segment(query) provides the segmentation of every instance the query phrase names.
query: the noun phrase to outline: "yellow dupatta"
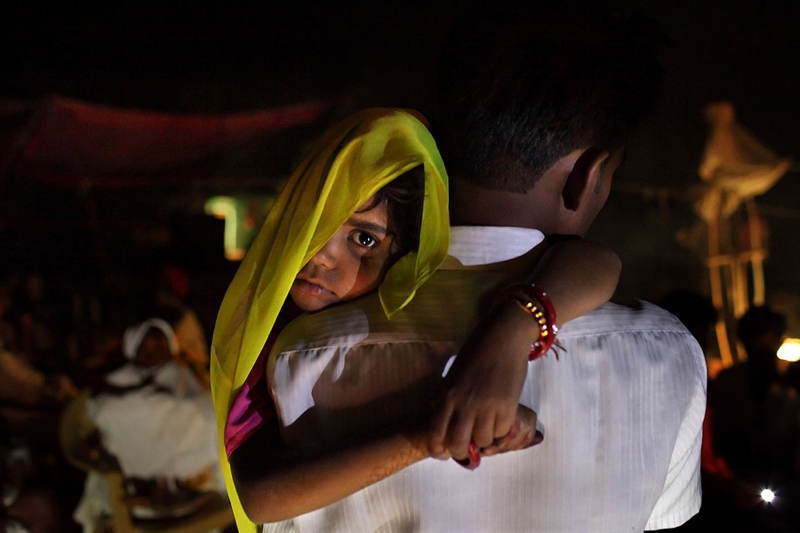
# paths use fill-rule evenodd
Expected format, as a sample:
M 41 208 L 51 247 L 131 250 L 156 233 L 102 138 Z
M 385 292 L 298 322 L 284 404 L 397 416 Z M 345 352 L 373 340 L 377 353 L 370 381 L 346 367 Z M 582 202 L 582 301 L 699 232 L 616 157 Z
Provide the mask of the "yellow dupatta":
M 217 317 L 211 349 L 211 388 L 217 424 L 219 453 L 226 484 L 239 531 L 255 531 L 255 525 L 244 513 L 233 483 L 224 445 L 224 427 L 234 394 L 244 383 L 261 352 L 298 272 L 358 208 L 387 183 L 420 164 L 424 166 L 425 186 L 419 249 L 401 258 L 391 267 L 379 289 L 379 297 L 385 313 L 390 317 L 410 302 L 416 291 L 434 272 L 446 257 L 449 240 L 447 177 L 443 162 L 432 136 L 419 117 L 407 110 L 376 108 L 356 113 L 332 127 L 294 172 L 278 197 L 227 290 Z

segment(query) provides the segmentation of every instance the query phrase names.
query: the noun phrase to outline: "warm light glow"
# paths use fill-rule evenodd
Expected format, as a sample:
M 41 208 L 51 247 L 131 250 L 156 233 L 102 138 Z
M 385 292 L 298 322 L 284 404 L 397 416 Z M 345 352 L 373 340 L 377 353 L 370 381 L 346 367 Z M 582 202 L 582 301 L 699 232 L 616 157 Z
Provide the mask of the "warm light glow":
M 246 253 L 245 249 L 237 248 L 233 248 L 225 250 L 225 255 L 226 259 L 233 261 L 237 261 L 241 260 L 245 257 Z
M 766 488 L 761 491 L 760 495 L 763 501 L 767 503 L 772 503 L 775 499 L 775 493 L 771 490 L 767 488 Z
M 236 202 L 233 198 L 222 196 L 209 199 L 205 205 L 205 212 L 217 218 L 225 219 L 224 234 L 224 245 L 225 257 L 230 260 L 241 260 L 245 254 L 245 250 L 238 246 L 238 227 L 239 215 Z
M 780 359 L 791 362 L 795 362 L 800 360 L 800 339 L 794 338 L 787 338 L 777 352 L 777 357 Z

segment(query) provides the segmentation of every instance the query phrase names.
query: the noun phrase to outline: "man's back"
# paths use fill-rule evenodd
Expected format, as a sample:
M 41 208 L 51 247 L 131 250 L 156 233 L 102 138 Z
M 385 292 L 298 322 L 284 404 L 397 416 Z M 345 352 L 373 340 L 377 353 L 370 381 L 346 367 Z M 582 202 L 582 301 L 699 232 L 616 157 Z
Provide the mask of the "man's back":
M 702 353 L 693 338 L 673 316 L 648 303 L 637 309 L 610 304 L 565 326 L 558 337 L 567 350 L 558 361 L 552 355 L 529 364 L 527 380 L 520 402 L 536 410 L 545 427 L 545 441 L 536 447 L 487 459 L 477 471 L 467 471 L 449 461 L 424 460 L 335 504 L 294 519 L 294 526 L 304 531 L 519 531 L 632 531 L 675 527 L 696 512 L 700 502 L 698 469 L 702 422 L 705 405 L 705 368 Z M 423 412 L 436 380 L 458 349 L 473 322 L 481 295 L 509 275 L 507 271 L 439 271 L 422 289 L 409 307 L 391 321 L 385 320 L 375 297 L 302 317 L 287 328 L 276 346 L 280 352 L 271 365 L 271 386 L 289 443 L 343 439 L 351 432 Z

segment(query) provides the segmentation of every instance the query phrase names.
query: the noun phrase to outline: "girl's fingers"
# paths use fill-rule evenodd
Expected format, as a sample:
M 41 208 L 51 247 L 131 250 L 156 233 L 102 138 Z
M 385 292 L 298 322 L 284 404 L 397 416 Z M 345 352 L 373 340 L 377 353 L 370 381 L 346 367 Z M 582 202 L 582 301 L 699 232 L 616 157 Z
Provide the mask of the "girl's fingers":
M 497 445 L 493 444 L 489 446 L 481 449 L 481 455 L 485 457 L 491 456 L 502 452 Z
M 528 428 L 523 431 L 518 431 L 514 434 L 510 433 L 505 436 L 495 440 L 491 445 L 482 449 L 481 452 L 483 456 L 489 456 L 510 451 L 515 451 L 525 449 L 540 444 L 543 440 L 543 434 L 534 428 Z
M 476 418 L 472 434 L 472 440 L 480 449 L 491 445 L 494 439 L 495 419 L 493 415 L 482 415 Z
M 470 417 L 461 416 L 457 413 L 450 419 L 450 426 L 446 438 L 445 445 L 455 459 L 464 459 L 468 457 L 468 448 L 470 444 L 473 431 L 473 426 L 474 420 Z
M 446 453 L 445 443 L 444 442 L 450 422 L 454 408 L 452 403 L 444 399 L 441 405 L 435 411 L 431 421 L 430 434 L 428 444 L 429 452 L 436 457 Z
M 517 423 L 516 410 L 512 410 L 502 413 L 498 412 L 495 418 L 494 432 L 493 437 L 496 438 L 501 438 L 507 434 Z

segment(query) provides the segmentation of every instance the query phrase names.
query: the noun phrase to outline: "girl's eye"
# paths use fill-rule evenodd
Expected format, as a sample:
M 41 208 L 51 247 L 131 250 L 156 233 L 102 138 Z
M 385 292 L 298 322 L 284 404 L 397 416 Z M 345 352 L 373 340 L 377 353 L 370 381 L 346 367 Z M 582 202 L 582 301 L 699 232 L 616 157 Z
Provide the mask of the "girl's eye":
M 367 232 L 363 231 L 356 231 L 353 235 L 354 242 L 360 246 L 367 248 L 373 248 L 378 245 L 378 240 L 374 236 Z

